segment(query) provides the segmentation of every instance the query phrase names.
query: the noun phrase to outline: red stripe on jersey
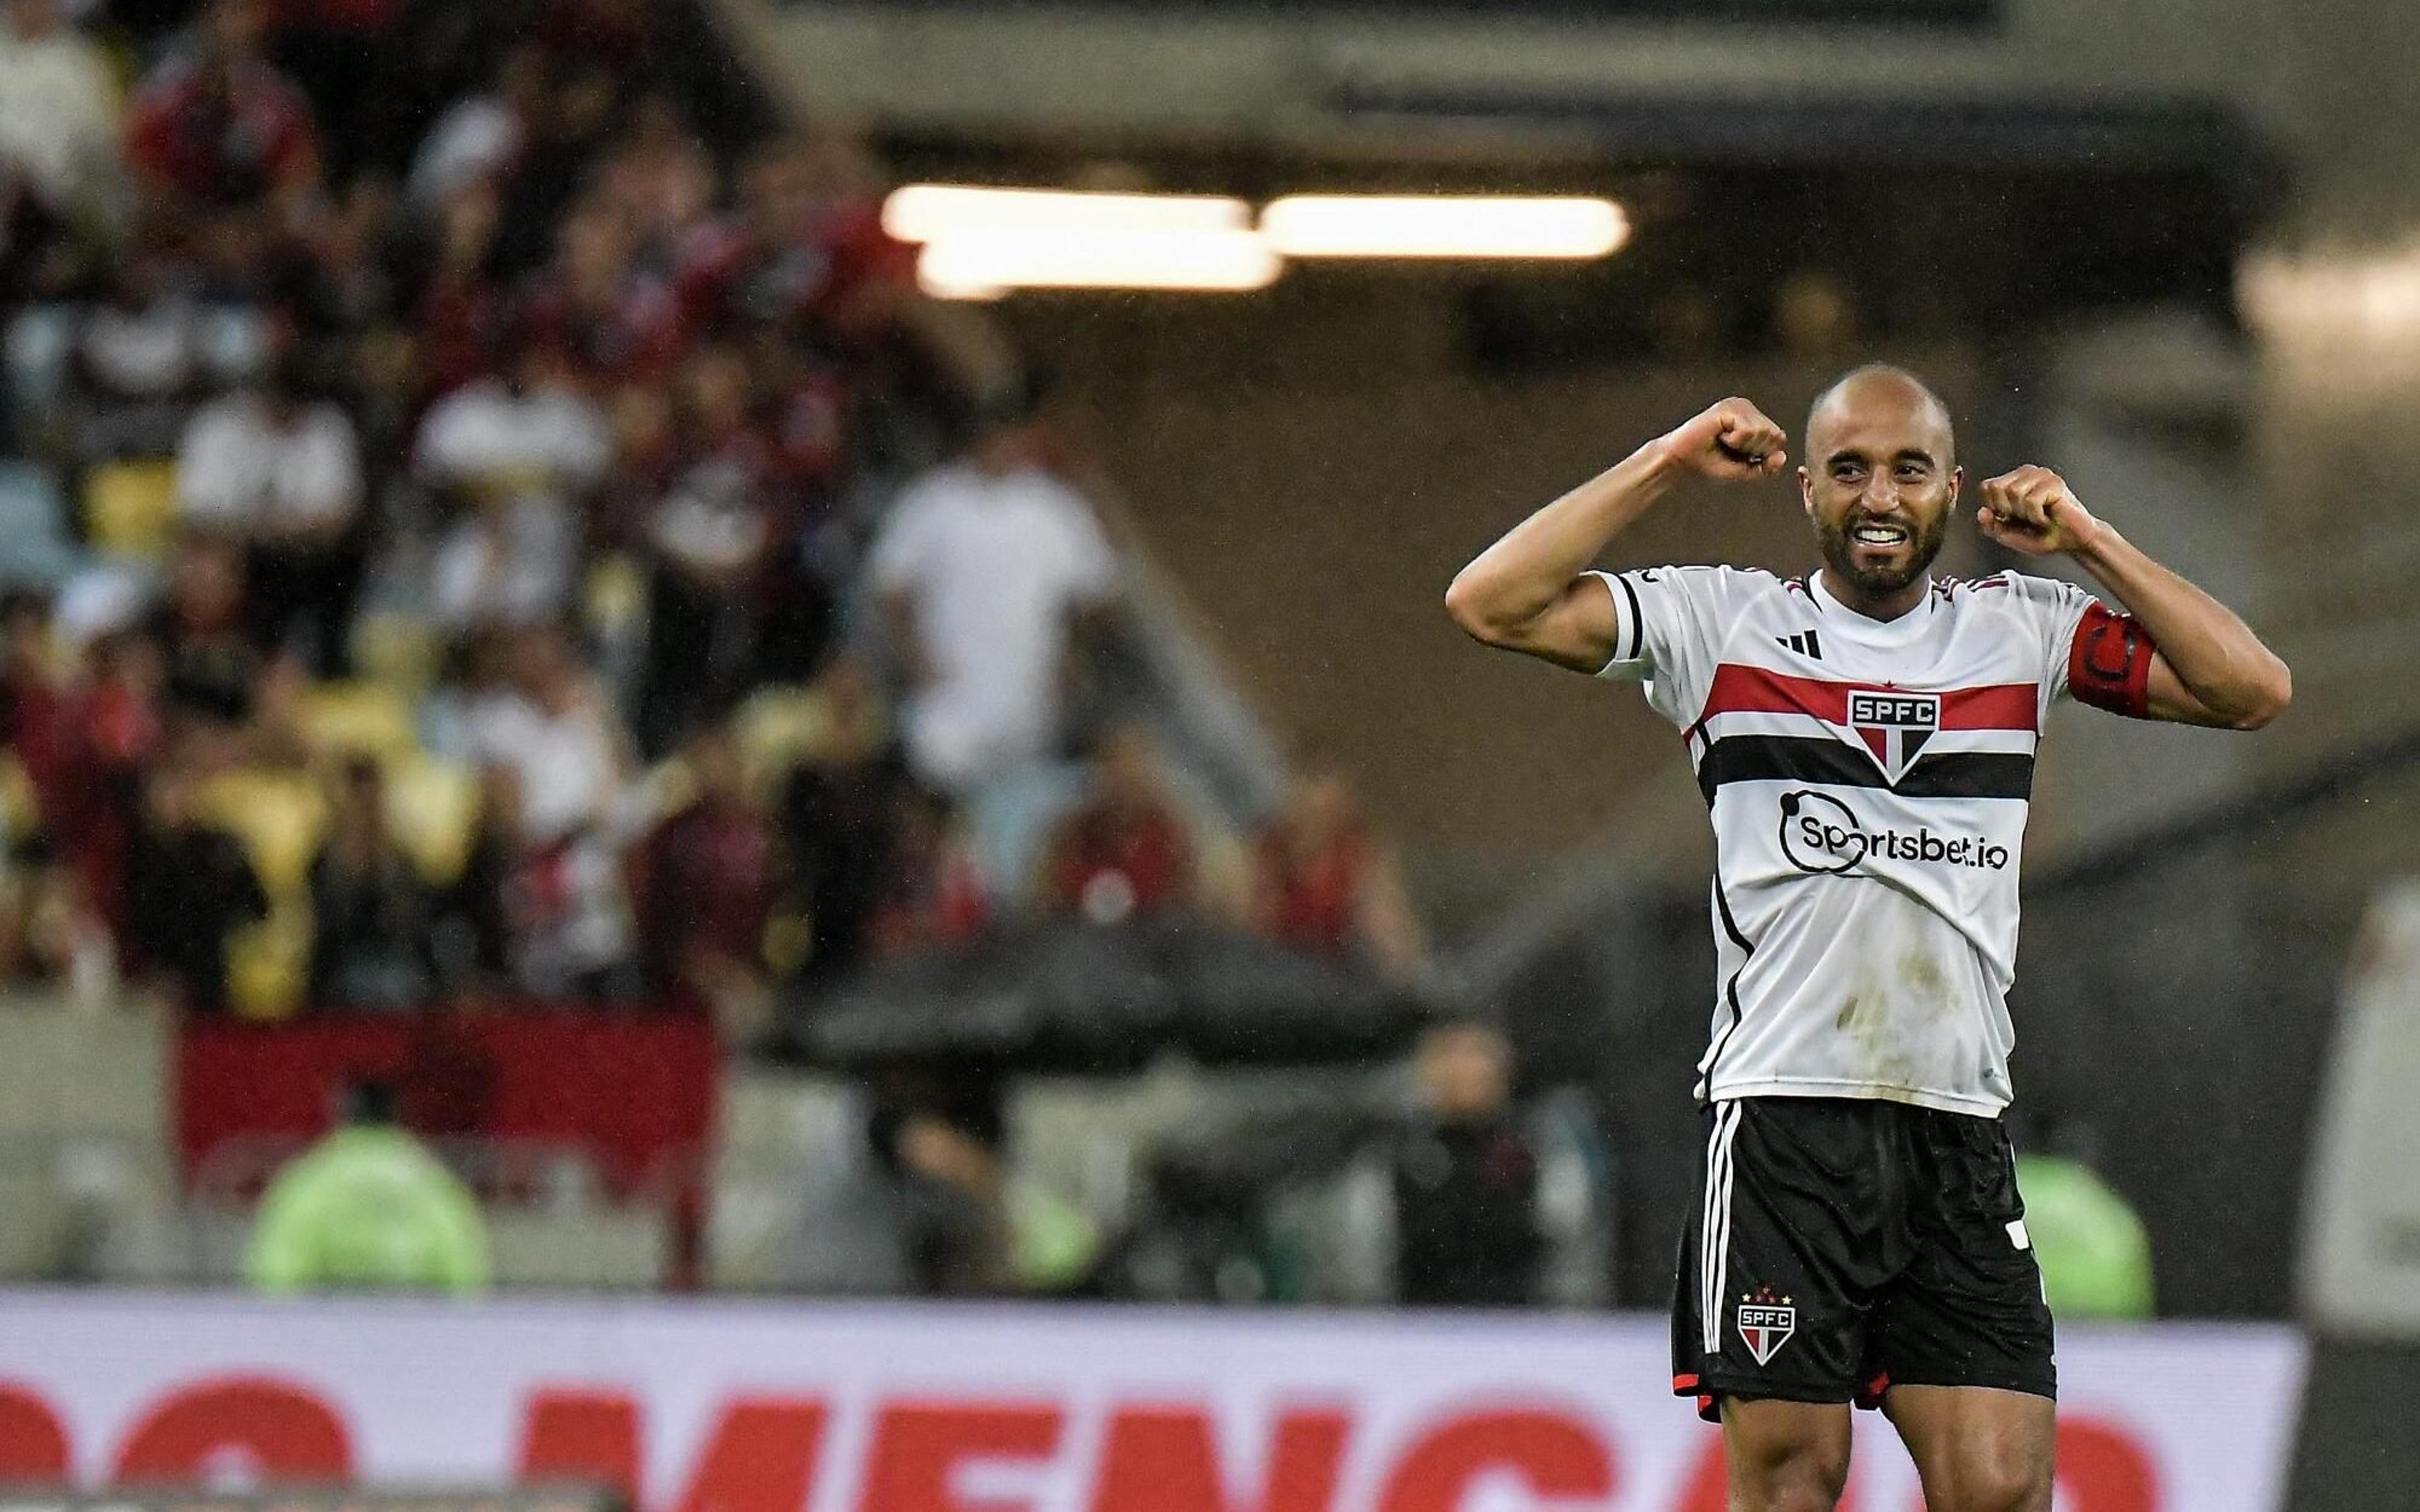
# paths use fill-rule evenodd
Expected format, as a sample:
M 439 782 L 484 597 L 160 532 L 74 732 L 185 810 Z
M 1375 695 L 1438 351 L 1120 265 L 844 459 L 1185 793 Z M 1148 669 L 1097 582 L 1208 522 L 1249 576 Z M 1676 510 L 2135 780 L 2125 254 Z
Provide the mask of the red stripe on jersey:
M 1717 715 L 1735 713 L 1796 713 L 1808 715 L 1834 725 L 1847 725 L 1849 695 L 1854 692 L 1912 691 L 1866 683 L 1842 682 L 1796 676 L 1748 665 L 1726 663 L 1717 667 L 1699 725 Z M 2031 684 L 2001 684 L 1941 691 L 1940 728 L 1953 730 L 1994 730 L 2037 731 L 2038 687 Z

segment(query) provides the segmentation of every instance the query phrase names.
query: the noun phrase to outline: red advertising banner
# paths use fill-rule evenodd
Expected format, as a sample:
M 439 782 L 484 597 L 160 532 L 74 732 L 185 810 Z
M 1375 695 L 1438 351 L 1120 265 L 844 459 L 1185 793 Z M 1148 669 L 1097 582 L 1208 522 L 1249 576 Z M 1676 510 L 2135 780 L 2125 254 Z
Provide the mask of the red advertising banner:
M 167 1480 L 237 1491 L 282 1481 L 469 1487 L 590 1481 L 623 1489 L 644 1512 L 1722 1512 L 1724 1494 L 1717 1434 L 1667 1391 L 1666 1325 L 1656 1319 L 1156 1312 L 1015 1307 L 688 1303 L 299 1303 L 19 1293 L 0 1297 L 0 1480 L 85 1488 Z M 2274 1512 L 2306 1363 L 2304 1341 L 2287 1329 L 2210 1326 L 2075 1332 L 2061 1342 L 2060 1512 Z M 1880 1419 L 1861 1413 L 1850 1512 L 1919 1512 L 1914 1471 Z

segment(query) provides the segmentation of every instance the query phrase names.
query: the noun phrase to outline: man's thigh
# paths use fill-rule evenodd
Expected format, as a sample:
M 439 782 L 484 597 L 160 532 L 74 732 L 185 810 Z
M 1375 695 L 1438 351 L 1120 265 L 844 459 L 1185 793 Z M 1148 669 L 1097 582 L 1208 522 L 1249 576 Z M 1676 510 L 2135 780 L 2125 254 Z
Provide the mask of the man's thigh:
M 2055 1405 L 2047 1396 L 1993 1387 L 1893 1386 L 1884 1397 L 1884 1412 L 1899 1431 L 1919 1471 L 1928 1512 L 2051 1512 L 2054 1476 Z

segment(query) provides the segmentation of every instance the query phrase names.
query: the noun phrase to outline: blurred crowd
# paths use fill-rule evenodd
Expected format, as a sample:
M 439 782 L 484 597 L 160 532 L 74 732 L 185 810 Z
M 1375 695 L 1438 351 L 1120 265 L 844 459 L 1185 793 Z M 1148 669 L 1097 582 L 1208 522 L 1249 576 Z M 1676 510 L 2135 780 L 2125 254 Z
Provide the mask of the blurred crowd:
M 712 110 L 691 50 L 665 45 L 678 9 L 637 0 L 8 0 L 0 6 L 0 807 L 9 841 L 0 888 L 0 979 L 154 985 L 197 1012 L 403 1011 L 474 1000 L 639 1002 L 709 1010 L 745 1035 L 781 992 L 1033 915 L 1109 922 L 1186 912 L 1406 978 L 1422 947 L 1393 865 L 1340 774 L 1311 762 L 1265 828 L 1235 833 L 1171 770 L 1161 739 L 1079 671 L 1125 614 L 1120 563 L 1043 393 L 987 311 L 919 292 L 913 249 L 882 230 L 883 169 L 856 136 L 830 126 L 752 134 Z

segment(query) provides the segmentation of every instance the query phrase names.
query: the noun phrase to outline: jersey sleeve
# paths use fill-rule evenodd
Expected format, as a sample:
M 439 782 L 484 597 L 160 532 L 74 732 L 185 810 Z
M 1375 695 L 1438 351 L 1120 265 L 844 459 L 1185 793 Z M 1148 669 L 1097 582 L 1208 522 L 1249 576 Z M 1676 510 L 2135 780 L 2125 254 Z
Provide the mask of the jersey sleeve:
M 2149 664 L 2154 648 L 2148 633 L 2133 616 L 2112 609 L 2085 589 L 2060 580 L 2009 573 L 2010 601 L 2025 621 L 2041 655 L 2041 714 L 2045 718 L 2052 705 L 2062 696 L 2133 717 L 2145 717 Z
M 1745 598 L 1759 585 L 1772 582 L 1768 574 L 1722 566 L 1661 566 L 1595 574 L 1613 595 L 1618 630 L 1613 656 L 1595 675 L 1607 680 L 1639 683 L 1650 705 L 1679 727 L 1691 724 L 1707 697 L 1725 635 Z

